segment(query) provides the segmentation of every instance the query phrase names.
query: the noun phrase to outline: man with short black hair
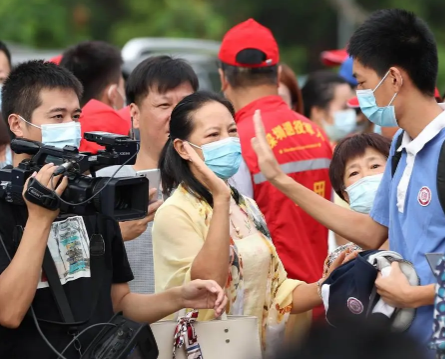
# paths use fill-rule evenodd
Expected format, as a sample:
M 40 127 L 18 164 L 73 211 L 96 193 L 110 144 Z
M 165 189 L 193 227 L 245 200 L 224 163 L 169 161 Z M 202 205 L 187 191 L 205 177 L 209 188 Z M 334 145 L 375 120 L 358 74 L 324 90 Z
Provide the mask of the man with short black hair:
M 0 41 L 0 84 L 3 84 L 12 69 L 11 54 L 8 48 L 4 42 Z
M 123 61 L 119 49 L 105 42 L 99 41 L 87 41 L 78 44 L 68 49 L 63 53 L 60 65 L 68 69 L 79 79 L 83 86 L 84 92 L 81 99 L 82 113 L 80 120 L 82 127 L 82 132 L 99 131 L 128 135 L 130 130 L 130 123 L 124 119 L 116 112 L 125 106 L 125 96 L 124 81 L 121 68 Z M 80 150 L 95 153 L 102 147 L 94 143 L 82 140 Z
M 255 111 L 260 108 L 264 119 L 269 143 L 283 169 L 294 178 L 326 199 L 330 199 L 332 194 L 328 173 L 332 152 L 329 142 L 318 126 L 303 116 L 291 110 L 278 94 L 279 78 L 279 49 L 271 31 L 251 18 L 228 31 L 223 39 L 218 58 L 221 62 L 220 75 L 224 95 L 233 103 L 236 111 L 236 119 L 244 161 L 239 171 L 232 179 L 232 183 L 242 194 L 255 199 L 265 216 L 274 244 L 290 278 L 302 280 L 310 283 L 317 281 L 322 274 L 323 264 L 328 252 L 328 232 L 326 228 L 315 221 L 267 182 L 260 172 L 250 141 L 254 133 L 252 118 Z
M 410 286 L 397 263 L 393 263 L 391 273 L 387 276 L 377 278 L 376 285 L 378 292 L 387 304 L 400 308 L 418 308 L 409 333 L 426 345 L 431 340 L 436 279 L 429 267 L 426 253 L 445 253 L 445 218 L 439 198 L 438 169 L 439 156 L 445 139 L 445 106 L 438 104 L 434 96 L 438 67 L 438 57 L 435 39 L 427 24 L 414 14 L 405 10 L 391 9 L 374 12 L 356 31 L 349 42 L 349 53 L 354 59 L 354 75 L 358 82 L 357 96 L 362 111 L 374 124 L 385 127 L 401 127 L 391 146 L 389 160 L 372 208 L 370 215 L 350 211 L 323 200 L 285 175 L 274 161 L 261 130 L 261 121 L 256 121 L 258 138 L 253 143 L 263 175 L 277 188 L 313 217 L 330 229 L 363 248 L 378 249 L 388 237 L 390 249 L 399 253 L 407 260 L 413 263 L 421 282 L 420 286 Z M 397 166 L 393 156 L 400 157 Z
M 169 56 L 157 56 L 146 59 L 135 68 L 128 79 L 126 89 L 127 98 L 130 103 L 130 111 L 136 128 L 140 130 L 140 150 L 134 166 L 125 166 L 117 173 L 117 177 L 126 176 L 135 176 L 137 171 L 152 170 L 157 169 L 161 152 L 169 136 L 169 125 L 170 117 L 174 107 L 185 97 L 198 89 L 198 78 L 190 65 L 184 59 L 176 59 Z M 162 203 L 161 191 L 158 187 L 157 202 L 151 204 L 149 216 L 143 220 L 120 223 L 121 228 L 130 263 L 136 278 L 130 284 L 131 289 L 139 293 L 154 293 L 155 288 L 154 283 L 153 253 L 151 231 L 154 212 Z M 110 167 L 98 172 L 99 176 L 110 176 L 119 168 Z M 152 188 L 149 193 L 153 196 L 156 189 Z
M 131 293 L 127 283 L 133 278 L 118 224 L 111 218 L 100 214 L 80 217 L 51 210 L 29 202 L 24 198 L 26 205 L 8 202 L 4 197 L 0 199 L 0 357 L 11 359 L 39 357 L 44 358 L 56 357 L 42 336 L 59 352 L 82 330 L 94 324 L 109 322 L 114 312 L 122 311 L 126 317 L 138 322 L 152 323 L 183 308 L 205 308 L 214 307 L 220 315 L 226 304 L 223 291 L 214 281 L 198 281 L 155 295 L 144 295 Z M 82 94 L 82 86 L 75 76 L 65 69 L 49 62 L 31 61 L 22 64 L 12 71 L 4 85 L 2 111 L 10 129 L 16 137 L 51 144 L 61 140 L 75 147 L 80 129 L 77 122 L 81 112 L 79 100 Z M 42 270 L 46 247 L 53 259 L 55 276 L 59 278 L 74 318 L 72 326 L 64 325 L 55 300 L 47 279 L 48 272 Z M 47 191 L 55 191 L 60 197 L 69 184 L 67 178 L 53 177 L 56 166 L 50 162 L 31 176 Z M 85 332 L 63 355 L 69 359 L 78 358 L 102 328 L 98 326 Z M 103 265 L 100 275 L 90 269 L 101 256 Z M 14 157 L 14 166 L 31 156 L 17 152 Z M 97 239 L 95 256 L 90 255 L 90 241 Z M 42 333 L 39 333 L 34 320 L 38 322 Z

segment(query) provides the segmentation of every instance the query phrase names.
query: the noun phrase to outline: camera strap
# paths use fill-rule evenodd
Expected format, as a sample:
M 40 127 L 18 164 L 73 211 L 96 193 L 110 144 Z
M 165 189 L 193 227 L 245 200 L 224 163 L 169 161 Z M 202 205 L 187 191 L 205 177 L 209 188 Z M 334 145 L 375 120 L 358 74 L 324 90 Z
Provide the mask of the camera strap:
M 57 269 L 48 247 L 46 247 L 42 267 L 47 278 L 48 283 L 50 289 L 58 308 L 60 314 L 64 323 L 74 323 L 75 321 L 67 297 L 60 280 Z

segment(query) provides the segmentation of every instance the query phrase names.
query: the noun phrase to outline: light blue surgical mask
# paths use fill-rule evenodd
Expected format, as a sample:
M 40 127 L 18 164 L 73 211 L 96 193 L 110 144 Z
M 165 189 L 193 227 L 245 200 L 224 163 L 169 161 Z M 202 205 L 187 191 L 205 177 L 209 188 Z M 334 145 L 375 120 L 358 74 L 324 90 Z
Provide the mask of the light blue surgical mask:
M 330 140 L 335 142 L 340 140 L 344 138 L 355 131 L 357 126 L 357 117 L 355 109 L 348 109 L 334 112 L 334 124 L 328 124 L 324 120 L 323 127 Z
M 375 88 L 374 90 L 369 89 L 365 90 L 356 90 L 356 92 L 360 107 L 365 116 L 372 122 L 376 125 L 384 127 L 398 127 L 397 119 L 396 119 L 394 106 L 392 105 L 398 93 L 395 93 L 389 103 L 386 107 L 379 107 L 376 103 L 375 94 L 374 96 L 375 91 L 379 88 L 390 72 L 389 70 Z
M 240 140 L 236 137 L 230 137 L 201 146 L 195 145 L 189 142 L 190 145 L 202 150 L 206 166 L 207 165 L 220 179 L 226 180 L 236 174 L 240 166 L 242 157 L 241 152 Z
M 73 147 L 79 148 L 82 137 L 81 136 L 81 126 L 79 122 L 73 121 L 57 124 L 46 124 L 39 126 L 27 121 L 23 117 L 19 116 L 19 118 L 28 124 L 34 127 L 41 129 L 42 135 L 42 143 L 46 145 L 55 146 L 53 147 L 63 148 L 68 145 Z
M 383 173 L 381 174 L 364 177 L 350 186 L 346 188 L 347 194 L 348 192 L 350 209 L 360 213 L 369 214 L 371 210 L 377 191 L 383 176 Z

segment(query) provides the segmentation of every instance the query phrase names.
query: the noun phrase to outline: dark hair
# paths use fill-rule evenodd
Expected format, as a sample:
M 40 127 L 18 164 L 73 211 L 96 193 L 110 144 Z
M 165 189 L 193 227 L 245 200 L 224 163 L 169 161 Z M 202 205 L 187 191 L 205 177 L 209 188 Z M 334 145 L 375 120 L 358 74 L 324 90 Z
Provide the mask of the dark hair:
M 300 114 L 304 114 L 304 107 L 302 94 L 298 82 L 297 78 L 295 74 L 291 68 L 285 64 L 281 64 L 282 71 L 279 80 L 289 89 L 291 96 L 292 109 Z
M 60 66 L 64 67 L 71 71 L 80 81 L 84 88 L 84 93 L 81 102 L 81 106 L 83 106 L 92 99 L 99 99 L 106 87 L 111 84 L 118 83 L 121 75 L 121 67 L 123 63 L 120 50 L 114 46 L 105 42 L 99 41 L 87 41 L 78 44 L 66 50 L 63 54 Z
M 155 56 L 147 59 L 142 62 L 133 70 L 128 79 L 126 87 L 126 95 L 128 103 L 133 103 L 140 104 L 143 99 L 148 95 L 150 90 L 156 88 L 159 93 L 163 93 L 172 90 L 185 83 L 189 83 L 195 92 L 198 90 L 199 84 L 198 77 L 189 63 L 183 59 L 177 58 L 173 58 L 169 56 Z
M 308 118 L 310 118 L 312 108 L 328 109 L 330 102 L 334 99 L 336 85 L 349 84 L 346 80 L 337 74 L 328 70 L 322 70 L 310 74 L 302 90 L 302 93 L 304 105 L 304 115 Z
M 82 93 L 82 86 L 78 79 L 69 71 L 51 62 L 46 62 L 42 60 L 33 60 L 21 64 L 11 71 L 2 88 L 2 107 L 1 109 L 2 115 L 9 129 L 8 119 L 11 114 L 17 114 L 21 116 L 26 120 L 32 122 L 32 115 L 35 109 L 41 105 L 40 92 L 45 89 L 66 89 L 74 91 L 80 100 Z M 15 138 L 15 135 L 10 131 L 11 138 Z
M 5 146 L 10 144 L 10 137 L 8 127 L 3 119 L 3 117 L 0 112 L 0 150 L 3 150 Z
M 194 113 L 208 103 L 213 102 L 217 102 L 225 106 L 232 116 L 236 113 L 231 103 L 223 97 L 210 92 L 198 91 L 186 97 L 178 103 L 171 114 L 170 127 L 170 137 L 162 151 L 159 162 L 159 167 L 161 174 L 163 193 L 167 196 L 181 183 L 189 190 L 213 206 L 213 199 L 211 193 L 195 178 L 190 169 L 189 163 L 178 154 L 173 145 L 175 139 L 187 140 L 194 129 L 193 118 Z
M 314 323 L 302 344 L 293 346 L 280 355 L 275 356 L 279 359 L 366 359 L 426 359 L 425 350 L 415 338 L 409 336 L 405 333 L 398 333 L 391 330 L 387 322 L 382 320 L 369 320 L 365 321 L 357 320 L 349 320 L 345 319 L 346 324 L 340 328 L 336 328 L 329 326 L 323 322 Z
M 276 65 L 271 66 L 254 68 L 246 67 L 240 67 L 224 64 L 226 63 L 221 63 L 221 68 L 229 84 L 234 88 L 246 88 L 265 85 L 276 85 L 278 80 L 278 66 Z
M 435 39 L 427 24 L 413 13 L 405 10 L 397 9 L 386 9 L 374 12 L 355 32 L 350 40 L 348 50 L 349 54 L 364 66 L 372 69 L 382 78 L 392 66 L 398 66 L 407 72 L 414 85 L 424 94 L 433 96 L 438 72 L 438 57 Z
M 3 52 L 5 55 L 7 57 L 10 68 L 12 67 L 11 54 L 8 48 L 4 42 L 2 41 L 0 41 L 0 52 Z
M 340 141 L 335 148 L 329 170 L 330 181 L 335 192 L 344 200 L 343 192 L 345 189 L 344 178 L 346 163 L 350 160 L 359 156 L 363 156 L 367 148 L 372 148 L 387 158 L 388 158 L 391 144 L 391 140 L 376 133 L 363 133 L 347 137 Z

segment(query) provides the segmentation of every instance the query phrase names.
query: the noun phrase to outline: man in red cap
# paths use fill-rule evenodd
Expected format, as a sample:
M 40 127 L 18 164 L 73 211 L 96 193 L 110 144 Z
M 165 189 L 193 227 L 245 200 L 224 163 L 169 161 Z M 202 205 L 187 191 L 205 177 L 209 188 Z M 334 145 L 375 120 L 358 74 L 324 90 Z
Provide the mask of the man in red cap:
M 124 135 L 128 135 L 130 131 L 130 124 L 125 120 L 121 116 L 117 111 L 121 109 L 125 106 L 125 97 L 124 80 L 122 74 L 121 68 L 123 61 L 121 55 L 120 50 L 107 43 L 99 41 L 87 41 L 74 46 L 70 48 L 63 53 L 60 65 L 71 71 L 80 81 L 84 88 L 84 93 L 81 100 L 82 112 L 80 120 L 82 131 L 82 137 L 85 132 L 96 131 L 101 131 Z M 95 153 L 103 147 L 91 142 L 82 139 L 80 150 Z
M 273 240 L 290 278 L 299 279 L 311 283 L 319 279 L 322 273 L 323 263 L 328 251 L 328 232 L 326 228 L 315 221 L 285 196 L 275 189 L 262 175 L 258 167 L 256 156 L 251 146 L 251 139 L 254 135 L 253 115 L 256 110 L 261 110 L 269 143 L 284 171 L 296 180 L 330 201 L 332 192 L 328 172 L 332 151 L 328 140 L 320 128 L 311 121 L 290 109 L 278 94 L 279 56 L 279 49 L 271 31 L 251 18 L 229 30 L 223 39 L 219 54 L 221 64 L 220 75 L 224 94 L 234 105 L 236 112 L 236 119 L 245 163 L 241 166 L 240 171 L 232 178 L 232 182 L 242 193 L 255 199 L 266 218 Z

